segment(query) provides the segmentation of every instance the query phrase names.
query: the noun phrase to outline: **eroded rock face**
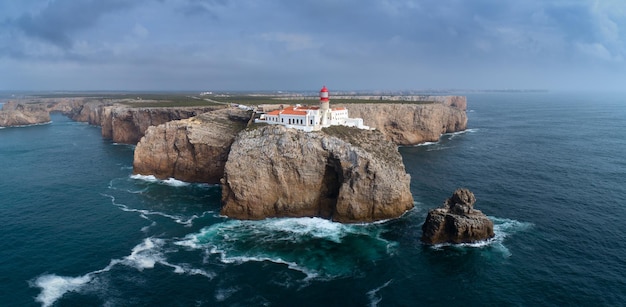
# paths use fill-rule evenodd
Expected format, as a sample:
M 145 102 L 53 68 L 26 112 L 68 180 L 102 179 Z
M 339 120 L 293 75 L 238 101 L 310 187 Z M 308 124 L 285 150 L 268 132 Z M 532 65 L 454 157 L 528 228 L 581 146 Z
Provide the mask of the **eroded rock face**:
M 135 174 L 152 175 L 162 179 L 173 178 L 189 182 L 198 182 L 218 184 L 224 173 L 224 168 L 232 142 L 237 134 L 246 126 L 251 114 L 237 108 L 230 108 L 206 113 L 188 119 L 171 121 L 161 125 L 149 127 L 135 149 L 133 166 Z
M 21 104 L 10 102 L 4 104 L 2 110 L 0 110 L 0 127 L 22 126 L 29 125 L 46 123 L 50 122 L 50 114 L 44 106 L 37 104 Z
M 343 105 L 348 109 L 350 116 L 363 118 L 364 124 L 381 131 L 387 138 L 398 145 L 415 145 L 420 143 L 437 141 L 442 134 L 466 130 L 467 126 L 466 104 L 465 97 L 457 96 L 444 96 L 448 98 L 442 102 L 423 104 L 404 103 L 366 104 L 349 104 Z
M 128 144 L 136 144 L 142 138 L 149 127 L 158 125 L 175 120 L 186 119 L 203 113 L 225 108 L 221 106 L 201 107 L 183 107 L 175 108 L 171 107 L 163 108 L 137 108 L 122 106 L 107 106 L 102 109 L 93 110 L 92 113 L 100 114 L 101 121 L 102 133 L 103 138 L 110 139 L 114 142 Z
M 473 208 L 476 199 L 473 193 L 467 189 L 457 189 L 452 196 L 445 201 L 442 207 L 430 210 L 425 222 L 422 227 L 423 235 L 422 233 L 421 241 L 428 244 L 455 243 L 467 243 L 485 240 L 494 237 L 493 222 L 479 210 Z
M 308 133 L 275 125 L 268 125 L 260 128 L 241 132 L 233 144 L 226 164 L 222 186 L 222 215 L 240 219 L 260 219 L 272 217 L 322 217 L 341 222 L 368 222 L 398 217 L 413 206 L 413 199 L 409 189 L 410 177 L 405 171 L 402 159 L 395 145 L 387 140 L 379 131 L 369 131 L 343 127 L 331 127 L 318 132 Z

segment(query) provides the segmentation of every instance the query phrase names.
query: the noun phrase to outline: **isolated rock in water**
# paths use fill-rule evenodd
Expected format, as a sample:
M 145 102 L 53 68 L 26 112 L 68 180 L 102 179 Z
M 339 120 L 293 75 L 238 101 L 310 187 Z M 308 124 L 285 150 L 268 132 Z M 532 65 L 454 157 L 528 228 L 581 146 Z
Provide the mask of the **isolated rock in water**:
M 410 177 L 406 172 L 396 145 L 389 141 L 378 131 L 370 131 L 338 126 L 327 128 L 319 132 L 305 132 L 276 125 L 270 125 L 255 129 L 250 129 L 239 134 L 233 144 L 226 163 L 224 177 L 222 181 L 222 214 L 237 219 L 262 219 L 272 217 L 321 217 L 340 222 L 368 222 L 398 217 L 413 206 L 413 199 L 410 190 Z
M 479 210 L 473 208 L 476 199 L 473 193 L 467 189 L 462 188 L 456 190 L 452 196 L 445 201 L 442 207 L 430 210 L 425 222 L 422 227 L 423 235 L 422 233 L 421 241 L 428 244 L 453 243 L 469 243 L 488 239 L 494 236 L 494 230 L 493 222 L 484 214 Z

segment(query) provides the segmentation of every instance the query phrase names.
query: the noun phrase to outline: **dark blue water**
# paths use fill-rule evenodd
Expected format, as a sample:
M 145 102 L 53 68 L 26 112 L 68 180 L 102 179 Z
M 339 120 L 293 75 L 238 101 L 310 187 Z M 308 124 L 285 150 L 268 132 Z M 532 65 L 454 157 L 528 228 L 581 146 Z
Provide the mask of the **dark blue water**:
M 401 148 L 417 207 L 399 219 L 376 224 L 344 225 L 317 219 L 273 219 L 255 222 L 231 220 L 219 216 L 220 189 L 216 186 L 188 184 L 174 180 L 160 181 L 147 177 L 131 176 L 133 147 L 102 141 L 99 128 L 71 121 L 55 114 L 50 125 L 0 129 L 0 306 L 118 306 L 311 305 L 362 306 L 435 305 L 619 305 L 626 301 L 626 244 L 623 237 L 626 232 L 626 134 L 626 95 L 544 93 L 472 94 L 469 98 L 469 131 L 444 136 L 437 144 Z M 419 241 L 421 227 L 428 209 L 439 206 L 457 187 L 469 187 L 478 199 L 476 207 L 492 217 L 496 225 L 496 239 L 475 245 L 424 247 Z

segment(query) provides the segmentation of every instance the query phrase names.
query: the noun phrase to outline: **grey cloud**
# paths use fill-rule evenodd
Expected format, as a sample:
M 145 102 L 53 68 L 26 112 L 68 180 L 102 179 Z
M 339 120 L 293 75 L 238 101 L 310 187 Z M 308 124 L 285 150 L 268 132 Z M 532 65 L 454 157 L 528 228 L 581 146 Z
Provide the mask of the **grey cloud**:
M 37 38 L 62 48 L 68 48 L 72 46 L 72 33 L 90 28 L 95 26 L 101 15 L 124 9 L 140 2 L 134 1 L 111 0 L 107 1 L 89 0 L 58 0 L 56 1 L 50 1 L 44 9 L 35 14 L 24 14 L 13 21 L 13 26 L 18 29 L 24 32 L 27 36 Z

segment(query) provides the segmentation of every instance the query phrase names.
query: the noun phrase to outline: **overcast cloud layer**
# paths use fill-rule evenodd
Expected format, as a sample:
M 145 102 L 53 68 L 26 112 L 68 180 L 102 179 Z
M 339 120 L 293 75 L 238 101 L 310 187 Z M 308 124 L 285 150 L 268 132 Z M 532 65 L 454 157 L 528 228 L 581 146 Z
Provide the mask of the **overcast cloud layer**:
M 314 90 L 325 84 L 334 89 L 371 90 L 427 89 L 569 89 L 618 90 L 626 87 L 626 2 L 619 0 L 523 0 L 425 0 L 417 1 L 389 0 L 231 0 L 21 0 L 0 2 L 0 90 Z

